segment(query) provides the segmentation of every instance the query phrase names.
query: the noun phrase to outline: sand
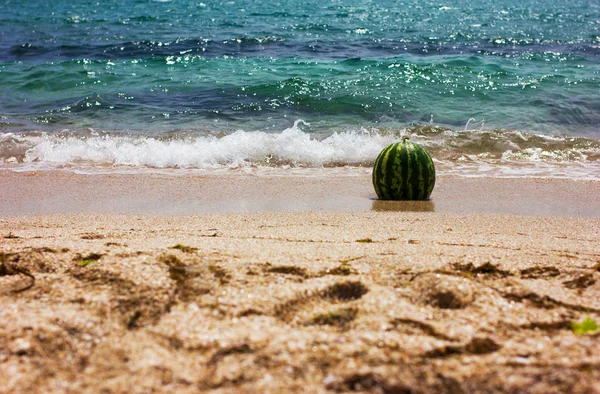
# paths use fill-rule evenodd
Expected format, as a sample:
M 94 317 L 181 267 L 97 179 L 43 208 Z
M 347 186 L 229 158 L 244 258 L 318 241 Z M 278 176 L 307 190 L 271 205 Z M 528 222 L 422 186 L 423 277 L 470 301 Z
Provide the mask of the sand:
M 425 211 L 468 214 L 491 213 L 600 218 L 600 181 L 573 181 L 561 179 L 517 179 L 466 178 L 438 176 L 431 201 L 423 203 L 393 203 L 377 201 L 371 181 L 371 170 L 367 168 L 347 170 L 343 169 L 310 170 L 312 169 L 275 171 L 271 174 L 234 173 L 202 175 L 175 170 L 152 174 L 76 174 L 64 171 L 45 171 L 18 173 L 0 170 L 0 216 L 24 216 L 56 214 L 101 213 L 145 215 L 182 215 L 215 213 L 332 211 L 336 212 L 361 211 Z
M 440 178 L 431 202 L 423 204 L 387 204 L 374 200 L 367 175 L 331 177 L 303 176 L 297 178 L 244 174 L 215 176 L 123 175 L 77 175 L 64 172 L 24 173 L 1 172 L 0 179 L 0 393 L 119 393 L 182 392 L 264 393 L 279 392 L 469 393 L 473 392 L 600 393 L 600 333 L 575 333 L 572 325 L 590 318 L 600 323 L 600 235 L 599 182 Z

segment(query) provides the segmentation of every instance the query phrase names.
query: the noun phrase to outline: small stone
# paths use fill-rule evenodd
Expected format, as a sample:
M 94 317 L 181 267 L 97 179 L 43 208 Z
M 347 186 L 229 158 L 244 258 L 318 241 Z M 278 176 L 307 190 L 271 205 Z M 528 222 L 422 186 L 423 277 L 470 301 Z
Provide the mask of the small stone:
M 471 340 L 465 347 L 465 349 L 468 353 L 480 355 L 487 354 L 495 352 L 502 347 L 490 338 L 486 337 L 476 337 Z
M 9 349 L 12 354 L 19 355 L 19 356 L 27 354 L 31 348 L 31 346 L 30 342 L 22 338 L 18 338 L 9 345 Z

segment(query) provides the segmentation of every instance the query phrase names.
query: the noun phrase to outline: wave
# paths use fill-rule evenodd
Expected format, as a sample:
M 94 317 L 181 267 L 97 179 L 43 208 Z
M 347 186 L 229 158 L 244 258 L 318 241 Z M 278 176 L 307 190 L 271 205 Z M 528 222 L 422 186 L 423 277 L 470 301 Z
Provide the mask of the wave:
M 173 41 L 156 41 L 148 40 L 117 42 L 110 44 L 62 44 L 56 45 L 27 43 L 15 44 L 0 53 L 0 61 L 27 61 L 40 60 L 46 62 L 73 59 L 104 60 L 111 59 L 133 59 L 142 58 L 176 56 L 184 54 L 198 54 L 211 57 L 241 55 L 248 56 L 261 50 L 265 50 L 270 46 L 285 46 L 285 39 L 281 37 L 265 35 L 267 36 L 243 36 L 233 37 L 221 40 L 215 40 L 200 38 L 193 38 L 187 39 L 179 38 Z
M 308 125 L 299 119 L 293 126 L 280 132 L 250 131 L 239 130 L 229 134 L 213 135 L 196 131 L 186 131 L 157 136 L 99 132 L 92 130 L 79 131 L 10 133 L 0 134 L 0 167 L 18 170 L 63 168 L 164 169 L 209 169 L 280 168 L 371 167 L 379 152 L 386 146 L 406 136 L 428 148 L 441 174 L 455 174 L 467 176 L 518 176 L 573 177 L 579 179 L 600 179 L 600 140 L 591 138 L 540 135 L 508 130 L 483 131 L 475 129 L 482 124 L 474 121 L 464 130 L 454 130 L 428 125 L 402 129 L 361 129 L 318 135 L 303 131 Z
M 595 42 L 565 42 L 558 40 L 537 41 L 525 39 L 519 40 L 509 37 L 487 37 L 471 42 L 457 42 L 447 39 L 424 37 L 416 37 L 406 40 L 374 38 L 359 39 L 345 37 L 345 32 L 339 39 L 299 40 L 281 35 L 243 36 L 233 36 L 220 39 L 208 38 L 180 38 L 170 41 L 157 41 L 147 40 L 116 42 L 112 43 L 62 44 L 57 45 L 27 42 L 16 43 L 7 48 L 0 48 L 0 61 L 38 61 L 45 62 L 75 59 L 102 60 L 136 59 L 186 55 L 200 55 L 208 57 L 234 56 L 239 57 L 294 57 L 299 55 L 306 58 L 331 59 L 344 59 L 356 57 L 382 58 L 406 54 L 423 56 L 440 55 L 485 55 L 511 58 L 544 59 L 556 56 L 566 56 L 596 59 L 600 56 L 600 46 Z
M 600 121 L 600 99 L 596 93 L 599 81 L 593 62 L 575 61 L 557 61 L 525 64 L 517 69 L 512 59 L 471 56 L 442 56 L 428 60 L 407 56 L 379 59 L 354 57 L 340 61 L 313 61 L 306 59 L 269 59 L 209 58 L 199 55 L 180 55 L 137 60 L 78 60 L 32 65 L 25 63 L 6 64 L 0 74 L 0 105 L 4 115 L 72 128 L 75 124 L 111 130 L 110 122 L 117 121 L 123 130 L 168 116 L 169 126 L 174 128 L 204 120 L 218 119 L 234 123 L 231 128 L 236 128 L 251 119 L 265 119 L 269 117 L 303 118 L 316 123 L 325 119 L 351 119 L 348 123 L 368 126 L 391 121 L 403 125 L 427 122 L 432 113 L 439 125 L 459 128 L 469 116 L 484 117 L 497 128 L 517 128 L 534 132 L 598 135 L 596 126 Z

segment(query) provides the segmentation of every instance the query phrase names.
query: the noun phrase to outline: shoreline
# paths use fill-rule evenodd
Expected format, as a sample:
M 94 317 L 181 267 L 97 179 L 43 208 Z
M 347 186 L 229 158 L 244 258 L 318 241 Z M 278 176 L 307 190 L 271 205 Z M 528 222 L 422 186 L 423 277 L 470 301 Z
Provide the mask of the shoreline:
M 158 174 L 79 174 L 62 171 L 15 172 L 4 170 L 0 174 L 0 217 L 82 214 L 117 214 L 173 216 L 201 214 L 329 211 L 334 212 L 411 211 L 468 214 L 500 214 L 600 218 L 600 181 L 523 178 L 464 178 L 453 176 L 439 176 L 430 200 L 419 202 L 408 201 L 402 202 L 377 200 L 371 182 L 370 173 L 366 171 L 350 175 L 333 171 L 310 176 L 294 174 L 286 176 L 268 176 L 238 173 L 202 175 L 189 174 L 174 176 Z

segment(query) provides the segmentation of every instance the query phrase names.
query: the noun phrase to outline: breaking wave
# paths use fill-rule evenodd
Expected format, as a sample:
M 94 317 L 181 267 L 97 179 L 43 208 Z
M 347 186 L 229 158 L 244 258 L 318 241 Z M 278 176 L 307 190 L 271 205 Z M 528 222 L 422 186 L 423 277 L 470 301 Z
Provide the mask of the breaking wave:
M 318 135 L 303 131 L 309 125 L 299 119 L 293 126 L 280 132 L 250 131 L 239 130 L 228 134 L 217 135 L 191 131 L 161 136 L 137 135 L 89 130 L 73 131 L 67 129 L 57 133 L 29 132 L 0 134 L 0 168 L 20 171 L 63 168 L 77 170 L 99 168 L 104 170 L 141 169 L 177 169 L 228 170 L 244 168 L 276 168 L 284 170 L 291 168 L 370 167 L 379 153 L 385 146 L 406 136 L 426 147 L 433 157 L 440 175 L 449 174 L 469 176 L 524 177 L 552 177 L 600 180 L 600 139 L 581 137 L 549 136 L 510 130 L 486 131 L 468 127 L 464 130 L 455 130 L 428 125 L 402 129 L 357 129 Z

